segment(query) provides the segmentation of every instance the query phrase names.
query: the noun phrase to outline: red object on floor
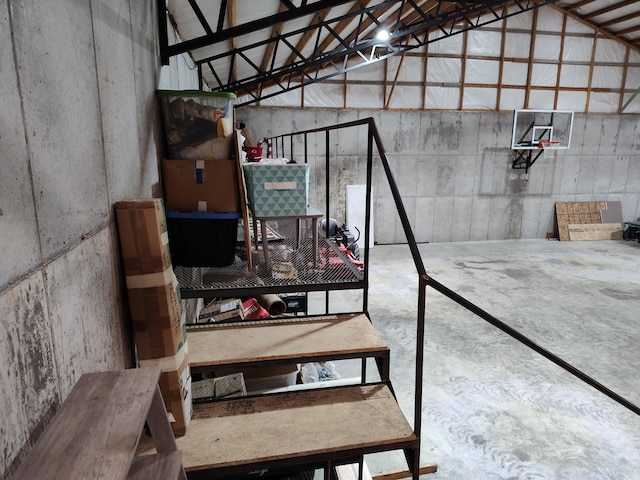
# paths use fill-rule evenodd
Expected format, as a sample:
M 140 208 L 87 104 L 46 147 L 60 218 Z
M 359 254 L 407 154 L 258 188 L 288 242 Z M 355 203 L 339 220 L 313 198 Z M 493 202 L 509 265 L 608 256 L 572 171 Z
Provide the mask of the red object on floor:
M 263 319 L 269 317 L 268 311 L 261 306 L 255 298 L 251 298 L 243 302 L 244 316 L 244 320 Z

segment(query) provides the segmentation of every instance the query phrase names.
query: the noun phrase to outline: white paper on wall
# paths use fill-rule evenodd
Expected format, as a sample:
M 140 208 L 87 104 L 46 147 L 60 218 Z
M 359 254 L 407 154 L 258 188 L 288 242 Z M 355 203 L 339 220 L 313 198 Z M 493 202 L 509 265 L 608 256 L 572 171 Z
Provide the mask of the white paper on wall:
M 502 82 L 503 85 L 526 85 L 527 79 L 528 69 L 528 65 L 523 63 L 517 62 L 506 62 L 503 63 Z
M 337 76 L 332 78 L 330 82 L 310 84 L 304 87 L 304 107 L 344 108 L 344 91 L 343 76 Z M 339 83 L 334 83 L 334 80 L 338 80 Z
M 474 29 L 467 32 L 467 52 L 469 55 L 500 56 L 500 46 L 502 42 L 502 36 L 501 32 L 483 30 L 481 29 Z
M 563 16 L 553 9 L 539 8 L 537 11 L 537 26 L 536 30 L 539 32 L 562 32 L 563 24 Z M 512 17 L 508 19 L 508 27 L 512 29 L 511 20 Z M 531 29 L 531 23 L 529 23 L 527 28 Z M 516 17 L 521 17 L 519 13 Z M 532 12 L 527 12 L 530 13 L 532 19 Z
M 427 86 L 426 91 L 426 109 L 459 109 L 459 103 L 460 89 L 453 87 L 454 88 L 445 87 Z
M 393 92 L 393 94 L 390 99 L 389 106 L 391 108 L 406 109 L 422 109 L 423 87 L 419 86 L 404 86 L 401 88 L 396 88 Z M 390 95 L 391 91 L 391 87 L 388 88 Z
M 530 47 L 531 35 L 522 33 L 507 32 L 505 37 L 504 54 L 506 59 L 515 58 L 528 58 Z
M 358 229 L 360 232 L 360 237 L 357 242 L 358 246 L 361 250 L 365 247 L 366 198 L 366 185 L 346 185 L 346 222 L 347 226 L 353 235 L 358 238 Z M 369 240 L 369 248 L 374 247 L 374 226 L 373 195 L 370 204 L 371 213 L 370 217 Z
M 466 88 L 465 91 L 463 101 L 463 108 L 465 109 L 494 110 L 496 106 L 496 89 L 490 88 L 487 89 L 483 88 Z
M 504 88 L 501 90 L 500 105 L 500 110 L 509 110 L 524 109 L 525 91 L 522 89 L 510 89 Z
M 347 84 L 347 108 L 369 108 L 378 109 L 383 107 L 383 101 L 384 87 L 381 85 Z
M 444 83 L 446 84 L 459 83 L 461 79 L 461 59 L 457 58 L 450 58 L 432 57 L 427 60 L 427 83 Z
M 611 112 L 614 105 L 617 109 L 619 98 L 619 94 L 615 93 L 601 92 L 592 92 L 589 99 L 589 112 L 602 113 Z
M 589 66 L 585 65 L 570 65 L 566 64 L 562 66 L 560 81 L 560 87 L 572 87 L 585 88 L 588 86 L 589 76 Z
M 560 57 L 561 39 L 560 35 L 552 35 L 536 34 L 535 42 L 534 59 L 537 60 L 541 60 L 558 61 Z M 528 50 L 525 54 L 528 55 Z
M 594 66 L 591 88 L 608 88 L 617 89 L 621 88 L 623 75 L 623 66 Z M 615 104 L 617 105 L 617 100 Z
M 462 52 L 462 42 L 463 38 L 461 34 L 456 34 L 446 37 L 444 33 L 436 30 L 436 31 L 429 33 L 429 41 L 433 43 L 428 43 L 428 52 L 431 53 L 460 55 Z
M 593 44 L 593 38 L 587 37 L 578 37 L 566 36 L 564 40 L 563 57 L 563 61 L 590 62 L 591 60 Z
M 527 108 L 531 109 L 542 110 L 550 110 L 554 109 L 555 92 L 547 90 L 539 90 L 531 89 L 529 96 L 529 104 Z
M 586 106 L 586 92 L 576 91 L 560 91 L 558 97 L 558 104 L 557 109 L 562 110 L 570 110 L 579 112 L 583 112 Z
M 596 48 L 595 61 L 598 62 L 609 62 L 607 63 L 616 62 L 623 63 L 625 60 L 626 48 L 618 42 L 611 39 L 603 38 L 598 38 Z
M 469 59 L 466 63 L 465 78 L 465 83 L 482 84 L 490 84 L 494 85 L 498 83 L 499 75 L 500 62 L 498 61 Z
M 555 87 L 557 82 L 558 65 L 554 64 L 538 63 L 533 65 L 532 72 L 531 81 L 532 85 L 540 86 L 544 86 Z

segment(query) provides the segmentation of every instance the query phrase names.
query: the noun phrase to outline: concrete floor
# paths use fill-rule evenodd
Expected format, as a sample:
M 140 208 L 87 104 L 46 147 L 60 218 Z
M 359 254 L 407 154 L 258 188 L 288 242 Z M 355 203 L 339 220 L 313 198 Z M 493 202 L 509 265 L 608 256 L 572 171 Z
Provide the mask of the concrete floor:
M 485 479 L 640 479 L 640 417 L 435 291 L 428 288 L 425 351 L 422 464 L 438 463 L 438 473 L 425 477 L 452 480 Z M 640 405 L 639 311 L 640 305 L 639 244 L 621 241 L 567 242 L 537 240 L 421 244 L 420 249 L 428 274 L 636 405 Z M 392 383 L 407 417 L 412 419 L 416 333 L 417 278 L 407 246 L 377 246 L 371 250 L 369 308 L 373 322 L 390 346 Z M 369 456 L 366 461 L 373 474 L 407 468 L 401 453 Z M 340 292 L 331 294 L 331 305 L 338 309 L 356 303 L 360 295 Z

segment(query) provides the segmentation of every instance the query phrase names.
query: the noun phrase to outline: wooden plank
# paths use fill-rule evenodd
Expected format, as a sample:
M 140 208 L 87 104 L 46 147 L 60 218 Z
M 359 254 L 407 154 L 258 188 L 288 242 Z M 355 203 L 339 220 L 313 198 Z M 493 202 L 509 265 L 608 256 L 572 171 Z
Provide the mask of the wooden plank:
M 180 477 L 184 477 L 184 471 L 182 467 L 182 453 L 178 451 L 168 453 L 161 453 L 136 457 L 131 466 L 127 480 L 171 479 L 176 480 Z
M 325 455 L 351 455 L 361 452 L 375 452 L 415 446 L 416 437 L 386 384 L 375 384 L 344 387 L 242 398 L 194 406 L 194 414 L 186 435 L 177 439 L 178 447 L 183 453 L 183 464 L 187 472 L 243 465 L 256 466 L 268 461 L 279 461 Z
M 622 224 L 614 223 L 610 224 L 568 224 L 569 238 L 571 241 L 590 240 L 622 240 L 622 232 L 623 234 Z
M 81 377 L 30 452 L 13 478 L 29 480 L 41 478 L 54 479 L 106 479 L 113 480 L 126 478 L 151 404 L 153 393 L 157 386 L 161 371 L 160 367 L 85 374 Z
M 249 219 L 248 204 L 245 180 L 244 179 L 244 171 L 242 167 L 242 155 L 241 157 L 242 148 L 240 135 L 238 131 L 234 129 L 234 140 L 236 163 L 241 212 L 243 224 L 244 241 L 246 254 L 247 268 L 248 272 L 252 272 L 252 255 L 250 235 L 249 224 Z
M 312 317 L 308 317 L 227 324 L 208 325 L 204 327 L 191 327 L 187 330 L 190 363 L 192 367 L 229 365 L 234 363 L 294 359 L 317 356 L 327 356 L 348 353 L 382 352 L 389 350 L 365 314 L 342 314 Z
M 403 471 L 386 473 L 374 476 L 372 480 L 397 480 L 405 478 L 412 478 L 412 473 L 408 470 Z M 431 464 L 420 467 L 419 472 L 420 475 L 435 473 L 437 472 L 437 464 Z

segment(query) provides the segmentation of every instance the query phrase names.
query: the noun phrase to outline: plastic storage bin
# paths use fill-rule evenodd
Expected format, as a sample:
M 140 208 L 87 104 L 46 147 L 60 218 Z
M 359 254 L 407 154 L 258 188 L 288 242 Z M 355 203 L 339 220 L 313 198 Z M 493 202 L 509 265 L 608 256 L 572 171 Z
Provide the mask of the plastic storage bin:
M 224 267 L 234 264 L 239 213 L 187 212 L 166 211 L 169 240 L 173 265 L 191 267 Z
M 195 90 L 157 90 L 157 94 L 161 103 L 165 129 L 168 158 L 175 159 L 227 159 L 229 150 L 230 138 L 224 138 L 232 135 L 234 124 L 234 112 L 233 107 L 236 97 L 234 93 L 216 92 L 207 92 Z

